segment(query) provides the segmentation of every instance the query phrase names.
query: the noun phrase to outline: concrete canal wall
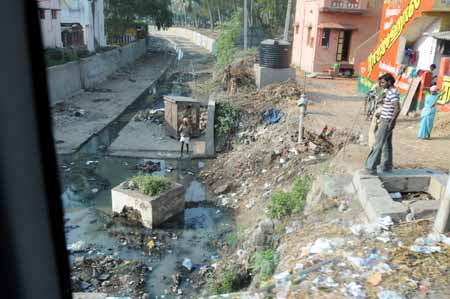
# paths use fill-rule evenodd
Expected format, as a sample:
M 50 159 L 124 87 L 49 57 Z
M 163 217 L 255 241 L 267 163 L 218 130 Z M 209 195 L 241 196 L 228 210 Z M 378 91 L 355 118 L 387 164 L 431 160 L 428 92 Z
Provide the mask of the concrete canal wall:
M 147 47 L 145 40 L 138 40 L 137 42 L 109 51 L 102 53 L 98 53 L 92 56 L 68 63 L 47 68 L 48 87 L 51 105 L 53 105 L 79 93 L 84 89 L 91 88 L 105 80 L 120 68 L 133 63 L 146 53 Z

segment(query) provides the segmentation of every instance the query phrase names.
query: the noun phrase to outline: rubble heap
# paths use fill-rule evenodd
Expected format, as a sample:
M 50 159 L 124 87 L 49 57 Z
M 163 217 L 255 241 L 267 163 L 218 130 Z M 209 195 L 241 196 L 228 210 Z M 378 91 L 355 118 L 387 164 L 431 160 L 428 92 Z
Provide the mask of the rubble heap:
M 99 292 L 106 293 L 111 296 L 141 298 L 144 294 L 144 276 L 147 269 L 143 262 L 115 259 L 111 256 L 102 256 L 88 259 L 82 258 L 77 258 L 72 266 L 71 270 L 72 291 L 77 292 Z

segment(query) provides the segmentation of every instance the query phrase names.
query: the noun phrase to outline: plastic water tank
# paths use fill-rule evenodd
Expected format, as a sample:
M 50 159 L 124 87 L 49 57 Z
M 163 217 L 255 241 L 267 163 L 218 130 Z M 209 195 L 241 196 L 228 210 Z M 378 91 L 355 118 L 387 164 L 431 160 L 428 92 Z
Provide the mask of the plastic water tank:
M 274 69 L 289 68 L 290 66 L 290 43 L 282 40 L 277 40 L 269 39 L 261 42 L 259 50 L 259 59 L 261 67 L 276 68 Z

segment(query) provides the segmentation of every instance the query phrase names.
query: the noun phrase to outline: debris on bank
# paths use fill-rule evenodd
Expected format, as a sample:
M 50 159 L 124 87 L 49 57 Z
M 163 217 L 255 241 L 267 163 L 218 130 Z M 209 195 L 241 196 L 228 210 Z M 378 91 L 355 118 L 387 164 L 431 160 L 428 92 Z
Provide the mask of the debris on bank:
M 77 292 L 99 292 L 108 294 L 110 296 L 140 298 L 145 298 L 144 282 L 144 278 L 147 268 L 142 262 L 118 259 L 111 256 L 100 256 L 93 258 L 77 257 L 71 268 L 71 273 L 72 291 Z

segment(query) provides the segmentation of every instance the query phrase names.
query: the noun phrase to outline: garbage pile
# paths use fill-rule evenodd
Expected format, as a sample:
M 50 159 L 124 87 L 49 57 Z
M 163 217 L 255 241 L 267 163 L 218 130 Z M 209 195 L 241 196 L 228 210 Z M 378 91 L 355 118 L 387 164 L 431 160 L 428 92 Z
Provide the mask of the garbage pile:
M 217 78 L 222 81 L 222 86 L 225 90 L 229 90 L 233 86 L 236 88 L 246 88 L 255 89 L 255 81 L 253 69 L 253 65 L 255 64 L 257 58 L 256 55 L 251 55 L 244 58 L 238 59 L 226 68 Z
M 161 171 L 161 166 L 160 162 L 156 162 L 149 160 L 144 160 L 136 165 L 136 169 L 144 173 L 151 173 Z
M 435 289 L 439 286 L 447 286 L 450 281 L 447 272 L 447 266 L 450 262 L 450 238 L 444 235 L 426 233 L 430 227 L 430 222 L 426 221 L 420 223 L 395 225 L 391 218 L 387 216 L 379 219 L 377 223 L 367 224 L 346 224 L 342 227 L 342 223 L 319 228 L 328 231 L 328 236 L 313 239 L 300 248 L 298 258 L 294 260 L 295 265 L 289 270 L 278 274 L 260 287 L 263 291 L 276 293 L 277 298 L 353 298 L 403 299 L 410 298 L 414 294 L 424 292 Z M 317 230 L 317 225 L 313 225 L 307 229 Z M 305 239 L 310 237 L 305 230 Z
M 111 256 L 100 256 L 93 258 L 76 257 L 71 269 L 72 292 L 99 292 L 106 293 L 110 296 L 140 298 L 144 296 L 144 275 L 148 269 L 142 262 L 129 260 L 115 259 Z
M 293 101 L 297 101 L 300 97 L 303 92 L 303 88 L 298 84 L 294 81 L 286 81 L 288 82 L 281 83 L 271 84 L 265 87 L 256 93 L 255 96 L 262 98 L 265 100 L 270 101 L 286 100 Z
M 87 113 L 84 109 L 80 109 L 80 108 L 72 104 L 65 102 L 59 102 L 61 103 L 56 103 L 52 108 L 52 114 L 56 117 L 61 117 L 62 115 L 72 117 L 82 117 L 86 115 Z
M 134 117 L 134 121 L 139 122 L 143 122 L 148 121 L 153 122 L 159 124 L 163 124 L 164 122 L 164 108 L 160 108 L 162 109 L 148 109 L 141 111 L 138 112 Z

